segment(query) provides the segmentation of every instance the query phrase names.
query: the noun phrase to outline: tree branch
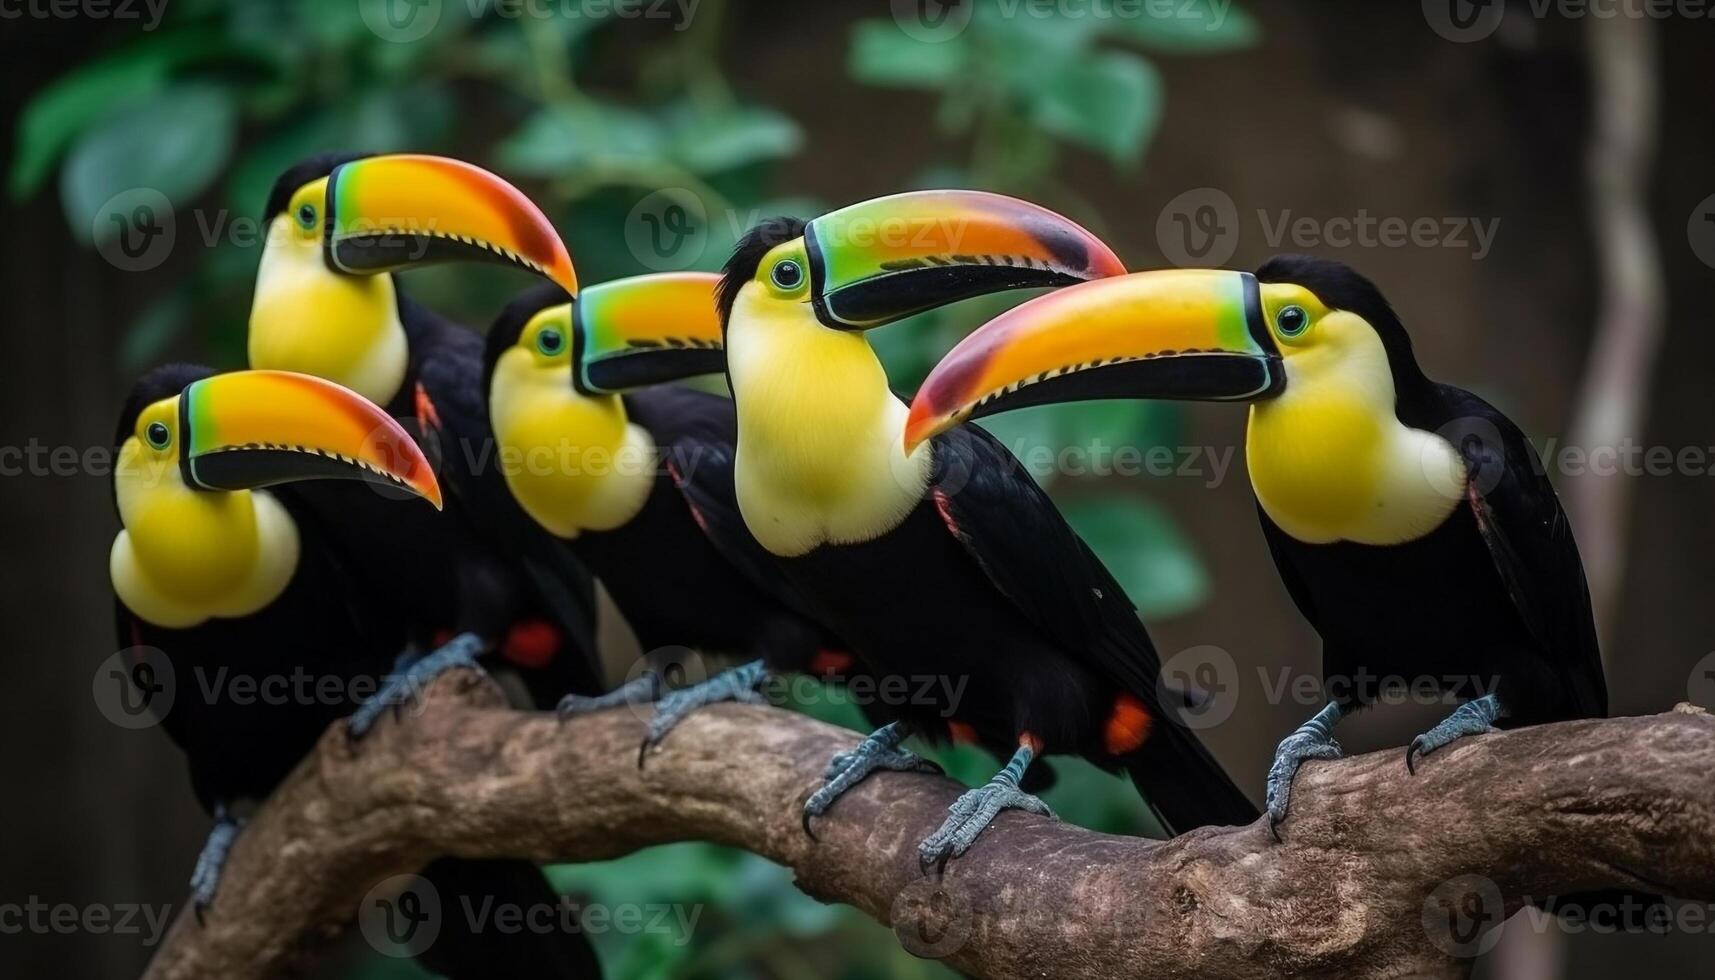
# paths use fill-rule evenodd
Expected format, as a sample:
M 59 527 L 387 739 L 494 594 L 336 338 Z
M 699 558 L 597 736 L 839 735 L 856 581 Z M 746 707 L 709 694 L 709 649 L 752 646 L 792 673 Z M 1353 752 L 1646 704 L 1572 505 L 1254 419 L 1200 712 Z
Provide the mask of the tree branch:
M 818 843 L 800 830 L 800 807 L 832 755 L 855 744 L 854 734 L 781 710 L 724 704 L 695 713 L 637 768 L 642 719 L 630 710 L 611 711 L 559 724 L 552 715 L 506 710 L 492 687 L 461 672 L 437 681 L 401 723 L 386 722 L 354 748 L 337 725 L 254 818 L 237 843 L 205 927 L 181 914 L 145 976 L 152 978 L 217 978 L 288 973 L 354 918 L 359 901 L 376 882 L 443 854 L 575 862 L 611 858 L 651 845 L 695 838 L 746 848 L 791 868 L 806 893 L 848 903 L 893 926 L 907 947 L 977 976 L 1280 977 L 1307 973 L 1356 977 L 1460 976 L 1469 970 L 1444 909 L 1482 902 L 1472 921 L 1493 924 L 1531 897 L 1604 887 L 1639 887 L 1686 898 L 1715 899 L 1715 720 L 1689 707 L 1661 716 L 1572 722 L 1464 740 L 1406 774 L 1400 750 L 1305 766 L 1279 844 L 1264 826 L 1202 829 L 1165 842 L 1109 836 L 1013 811 L 1003 816 L 942 879 L 925 879 L 917 868 L 915 845 L 936 828 L 961 787 L 931 775 L 883 773 L 864 781 L 817 823 Z

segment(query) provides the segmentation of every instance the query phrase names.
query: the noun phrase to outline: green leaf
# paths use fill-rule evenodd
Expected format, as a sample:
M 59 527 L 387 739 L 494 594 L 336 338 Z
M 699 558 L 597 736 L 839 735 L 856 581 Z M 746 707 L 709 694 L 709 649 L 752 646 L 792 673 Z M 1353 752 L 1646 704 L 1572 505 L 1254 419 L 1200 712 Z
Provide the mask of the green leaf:
M 1154 67 L 1138 56 L 1120 51 L 1070 61 L 1033 91 L 1033 118 L 1041 127 L 1068 140 L 1101 151 L 1117 164 L 1133 164 L 1140 158 L 1145 142 L 1159 124 L 1162 99 L 1161 81 Z
M 718 113 L 687 112 L 672 130 L 670 154 L 689 169 L 700 174 L 718 172 L 762 161 L 792 156 L 800 150 L 804 141 L 803 131 L 792 119 L 774 110 L 758 106 L 742 106 Z
M 858 22 L 854 27 L 848 58 L 848 73 L 857 81 L 874 85 L 925 88 L 939 88 L 951 86 L 970 63 L 970 45 L 964 34 L 939 42 L 920 41 L 909 36 L 892 20 L 871 19 Z
M 590 101 L 573 107 L 544 109 L 531 116 L 518 130 L 503 140 L 497 150 L 497 160 L 508 173 L 521 176 L 560 177 L 579 167 L 596 165 L 615 168 L 658 165 L 664 157 L 667 139 L 660 125 L 647 115 L 625 107 Z
M 1207 572 L 1187 541 L 1164 511 L 1150 501 L 1130 496 L 1104 496 L 1063 503 L 1062 512 L 1110 570 L 1146 621 L 1181 615 L 1202 604 L 1209 589 Z
M 165 67 L 157 62 L 128 58 L 120 63 L 100 62 L 70 74 L 43 89 L 23 110 L 18 127 L 17 152 L 8 182 L 13 199 L 21 199 L 36 192 L 66 144 L 94 119 L 110 111 L 117 102 L 156 90 L 165 76 Z
M 15 156 L 9 177 L 9 189 L 15 200 L 36 193 L 67 145 L 89 126 L 112 113 L 119 104 L 144 98 L 158 92 L 176 68 L 204 59 L 255 60 L 262 54 L 211 30 L 200 27 L 150 34 L 112 54 L 101 57 L 70 72 L 42 88 L 22 111 L 18 126 Z
M 169 88 L 158 95 L 114 113 L 80 139 L 73 148 L 61 173 L 60 190 L 62 205 L 73 234 L 86 243 L 93 242 L 99 210 L 116 194 L 136 188 L 150 188 L 165 196 L 175 207 L 183 207 L 202 193 L 224 165 L 232 149 L 237 120 L 236 100 L 228 91 L 212 85 L 186 84 Z M 110 228 L 104 224 L 100 230 L 105 237 Z
M 1228 0 L 1175 0 L 1171 7 L 1153 11 L 1147 3 L 1137 15 L 1105 21 L 1105 31 L 1109 36 L 1134 43 L 1148 49 L 1170 53 L 1217 53 L 1253 47 L 1261 34 L 1254 19 Z

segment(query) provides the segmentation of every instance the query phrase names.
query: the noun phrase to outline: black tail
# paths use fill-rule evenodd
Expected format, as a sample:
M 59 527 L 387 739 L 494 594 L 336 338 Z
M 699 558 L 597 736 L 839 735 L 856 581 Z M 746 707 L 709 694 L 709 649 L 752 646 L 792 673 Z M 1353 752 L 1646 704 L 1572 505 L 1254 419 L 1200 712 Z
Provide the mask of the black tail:
M 1158 719 L 1148 739 L 1125 759 L 1125 764 L 1140 792 L 1170 833 L 1177 834 L 1205 825 L 1244 826 L 1256 820 L 1261 812 L 1235 784 L 1195 735 L 1171 718 Z
M 556 980 L 600 980 L 601 966 L 585 934 L 564 928 L 568 917 L 559 913 L 561 898 L 534 863 L 521 860 L 474 860 L 443 857 L 428 865 L 420 874 L 433 885 L 440 903 L 440 932 L 429 948 L 417 956 L 419 963 L 432 972 L 455 980 L 478 980 L 495 977 L 552 978 Z M 517 912 L 500 912 L 507 907 L 524 909 L 522 920 Z M 552 914 L 528 911 L 542 906 L 554 910 Z M 545 929 L 530 928 L 531 920 L 545 924 Z M 497 928 L 496 913 L 509 928 Z

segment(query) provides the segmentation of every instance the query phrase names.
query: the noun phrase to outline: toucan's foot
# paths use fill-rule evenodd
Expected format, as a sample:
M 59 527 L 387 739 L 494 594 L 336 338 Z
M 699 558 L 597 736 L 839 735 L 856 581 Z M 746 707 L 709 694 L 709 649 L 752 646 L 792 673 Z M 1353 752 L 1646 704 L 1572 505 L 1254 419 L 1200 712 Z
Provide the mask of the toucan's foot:
M 764 661 L 758 660 L 734 668 L 693 686 L 668 693 L 659 700 L 638 753 L 638 767 L 642 767 L 645 755 L 688 715 L 699 708 L 724 701 L 763 704 L 768 702 L 760 688 L 766 676 Z
M 1416 737 L 1408 748 L 1406 759 L 1408 770 L 1415 775 L 1415 762 L 1418 756 L 1426 756 L 1464 736 L 1485 733 L 1493 730 L 1493 722 L 1504 715 L 1504 709 L 1495 694 L 1488 694 L 1459 706 L 1445 719 L 1430 730 Z
M 948 816 L 939 830 L 919 845 L 919 866 L 926 875 L 932 869 L 944 869 L 947 861 L 964 853 L 1002 810 L 1018 809 L 1053 817 L 1051 809 L 1037 797 L 1024 792 L 1008 782 L 994 780 L 981 787 L 966 792 L 949 807 Z
M 609 692 L 598 696 L 586 696 L 568 693 L 559 703 L 557 709 L 559 717 L 563 720 L 574 716 L 591 713 L 611 708 L 644 704 L 655 700 L 660 696 L 661 680 L 659 674 L 649 671 Z
M 824 774 L 824 784 L 809 797 L 803 809 L 803 828 L 813 838 L 811 819 L 822 815 L 841 795 L 877 770 L 942 772 L 938 765 L 899 747 L 907 732 L 898 722 L 886 726 L 873 733 L 851 751 L 837 754 L 831 759 Z
M 464 632 L 428 655 L 412 659 L 400 658 L 401 668 L 389 677 L 377 693 L 361 705 L 347 718 L 347 733 L 352 740 L 360 740 L 369 733 L 387 710 L 401 706 L 441 674 L 457 668 L 481 669 L 477 662 L 483 647 L 482 641 L 474 634 Z
M 214 816 L 215 822 L 196 861 L 190 883 L 193 906 L 199 925 L 203 923 L 205 911 L 214 900 L 223 869 L 231 848 L 242 828 L 243 822 L 231 815 L 225 805 L 216 807 Z
M 1267 777 L 1265 795 L 1265 801 L 1270 830 L 1276 840 L 1280 840 L 1278 828 L 1287 816 L 1292 782 L 1305 760 L 1338 760 L 1342 755 L 1342 749 L 1331 733 L 1340 716 L 1337 706 L 1330 704 L 1279 744 Z

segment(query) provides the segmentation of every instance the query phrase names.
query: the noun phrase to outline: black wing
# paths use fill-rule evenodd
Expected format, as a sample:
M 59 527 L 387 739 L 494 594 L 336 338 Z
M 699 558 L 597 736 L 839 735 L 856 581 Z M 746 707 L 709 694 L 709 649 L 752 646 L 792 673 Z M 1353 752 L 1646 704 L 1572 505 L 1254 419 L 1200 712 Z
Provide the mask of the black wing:
M 936 475 L 932 492 L 944 522 L 999 591 L 1070 656 L 1081 659 L 1115 685 L 1155 705 L 1160 664 L 1156 652 L 1128 596 L 1022 465 L 997 439 L 975 425 L 962 425 L 934 439 Z
M 734 406 L 730 398 L 682 387 L 661 385 L 626 396 L 629 417 L 652 433 L 673 479 L 700 527 L 724 558 L 757 587 L 791 609 L 802 612 L 815 606 L 782 575 L 777 559 L 763 548 L 750 533 L 737 503 L 734 476 L 737 429 Z
M 416 385 L 411 406 L 427 430 L 423 439 L 433 447 L 452 516 L 467 523 L 472 553 L 464 559 L 503 577 L 511 588 L 524 588 L 531 614 L 547 615 L 565 636 L 575 654 L 570 663 L 554 665 L 577 693 L 594 693 L 605 689 L 596 633 L 597 611 L 593 577 L 564 543 L 536 524 L 516 502 L 505 483 L 481 385 L 483 344 L 475 334 L 402 301 L 400 313 L 408 319 Z
M 1473 437 L 1460 440 L 1469 473 L 1467 499 L 1494 564 L 1524 624 L 1537 643 L 1542 656 L 1553 662 L 1567 678 L 1577 703 L 1590 716 L 1607 716 L 1607 693 L 1587 582 L 1569 521 L 1536 451 L 1512 421 L 1476 395 L 1444 384 L 1438 389 L 1450 412 Z

